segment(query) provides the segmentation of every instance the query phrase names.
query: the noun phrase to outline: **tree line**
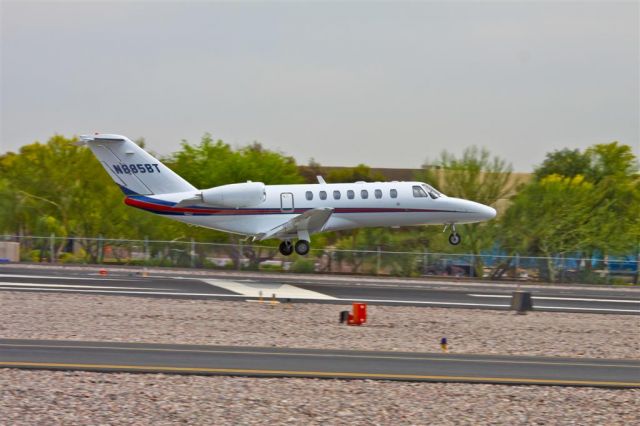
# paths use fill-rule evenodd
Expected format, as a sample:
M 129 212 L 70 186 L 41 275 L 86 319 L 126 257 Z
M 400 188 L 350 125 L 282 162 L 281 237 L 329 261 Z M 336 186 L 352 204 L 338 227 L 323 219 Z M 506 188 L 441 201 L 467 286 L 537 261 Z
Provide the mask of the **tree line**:
M 527 182 L 514 181 L 511 164 L 483 148 L 469 147 L 459 156 L 445 151 L 438 158 L 427 160 L 422 168 L 415 172 L 415 179 L 429 183 L 447 195 L 469 199 L 498 207 L 498 219 L 485 223 L 460 226 L 464 241 L 457 247 L 451 247 L 442 236 L 442 229 L 434 226 L 394 230 L 378 228 L 315 235 L 312 240 L 315 247 L 362 250 L 453 252 L 479 254 L 491 251 L 510 255 L 551 257 L 566 254 L 590 258 L 594 255 L 621 255 L 636 254 L 640 246 L 640 178 L 637 159 L 628 145 L 613 142 L 591 146 L 587 150 L 563 149 L 548 153 Z M 234 236 L 211 230 L 189 226 L 128 207 L 123 204 L 123 195 L 88 149 L 75 143 L 76 139 L 55 135 L 45 143 L 35 143 L 24 146 L 17 152 L 8 152 L 0 156 L 0 232 L 12 235 L 54 235 L 62 237 L 87 237 L 106 236 L 110 238 L 216 242 L 231 242 Z M 273 184 L 315 182 L 317 174 L 323 174 L 323 167 L 314 161 L 301 169 L 292 157 L 267 149 L 258 143 L 236 148 L 206 133 L 196 145 L 183 140 L 179 150 L 160 159 L 199 189 L 249 180 Z M 326 182 L 381 181 L 386 177 L 361 164 L 354 167 L 332 171 L 325 176 Z M 99 252 L 96 241 L 83 241 L 89 261 L 98 261 Z M 356 254 L 342 253 L 357 271 L 364 261 Z M 549 261 L 545 268 L 548 280 L 555 280 L 553 262 Z M 474 256 L 474 266 L 479 273 L 483 268 L 482 257 Z M 55 250 L 64 251 L 64 241 Z M 261 261 L 259 253 L 254 260 Z

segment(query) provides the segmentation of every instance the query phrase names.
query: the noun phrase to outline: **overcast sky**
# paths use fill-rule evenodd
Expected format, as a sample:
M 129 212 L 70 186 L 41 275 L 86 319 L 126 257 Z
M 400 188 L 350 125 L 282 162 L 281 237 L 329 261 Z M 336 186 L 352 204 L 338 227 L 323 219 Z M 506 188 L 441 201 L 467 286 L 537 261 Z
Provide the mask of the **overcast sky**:
M 379 2 L 245 3 L 128 1 L 124 2 L 1 2 L 1 109 L 0 154 L 58 133 L 68 136 L 99 131 L 146 138 L 149 148 L 164 155 L 176 151 L 182 138 L 196 143 L 206 131 L 236 146 L 256 141 L 294 157 L 304 165 L 313 157 L 322 164 L 348 166 L 362 163 L 379 167 L 412 168 L 437 157 L 443 149 L 458 154 L 469 145 L 485 146 L 513 164 L 516 171 L 529 171 L 542 161 L 546 152 L 566 147 L 579 148 L 615 140 L 631 145 L 638 156 L 640 135 L 640 2 L 465 2 L 383 3 Z

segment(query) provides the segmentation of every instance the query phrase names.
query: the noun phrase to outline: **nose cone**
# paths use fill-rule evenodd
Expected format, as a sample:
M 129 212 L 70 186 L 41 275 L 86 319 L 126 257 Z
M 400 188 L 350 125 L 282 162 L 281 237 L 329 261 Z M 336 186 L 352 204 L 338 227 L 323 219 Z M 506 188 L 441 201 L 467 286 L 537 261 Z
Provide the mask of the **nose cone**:
M 497 213 L 495 209 L 491 207 L 485 205 L 479 204 L 480 208 L 479 210 L 479 214 L 483 221 L 484 220 L 490 220 L 494 218 L 495 218 Z
M 496 217 L 496 211 L 494 208 L 478 203 L 470 201 L 466 202 L 467 211 L 471 216 L 474 221 L 487 221 L 492 219 Z

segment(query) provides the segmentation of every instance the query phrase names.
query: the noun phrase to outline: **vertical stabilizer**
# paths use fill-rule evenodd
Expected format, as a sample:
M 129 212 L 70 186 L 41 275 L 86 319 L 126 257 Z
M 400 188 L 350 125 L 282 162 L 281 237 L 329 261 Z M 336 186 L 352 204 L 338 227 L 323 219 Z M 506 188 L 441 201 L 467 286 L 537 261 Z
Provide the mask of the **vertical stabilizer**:
M 193 191 L 197 189 L 126 137 L 118 135 L 106 134 L 97 134 L 92 136 L 82 136 L 81 141 L 87 145 L 98 159 L 111 177 L 127 195 L 139 194 L 144 195 L 172 193 Z

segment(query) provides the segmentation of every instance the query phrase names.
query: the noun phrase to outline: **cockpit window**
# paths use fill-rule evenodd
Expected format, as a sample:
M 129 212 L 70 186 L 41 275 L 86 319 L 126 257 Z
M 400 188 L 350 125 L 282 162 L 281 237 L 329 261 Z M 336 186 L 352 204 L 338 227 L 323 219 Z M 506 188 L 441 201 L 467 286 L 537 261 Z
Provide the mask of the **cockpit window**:
M 442 196 L 443 194 L 431 186 L 426 184 L 422 184 L 422 186 L 426 191 L 432 199 L 436 199 Z
M 423 197 L 426 198 L 427 198 L 427 194 L 424 189 L 420 186 L 416 186 L 418 185 L 414 186 L 413 187 L 413 196 L 419 198 Z

